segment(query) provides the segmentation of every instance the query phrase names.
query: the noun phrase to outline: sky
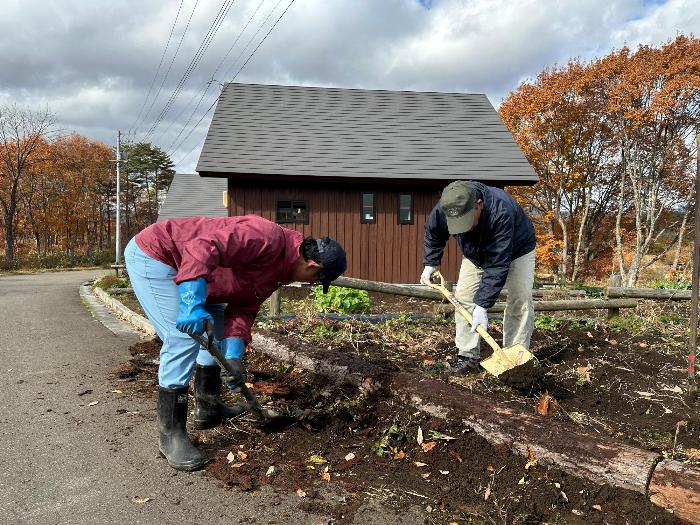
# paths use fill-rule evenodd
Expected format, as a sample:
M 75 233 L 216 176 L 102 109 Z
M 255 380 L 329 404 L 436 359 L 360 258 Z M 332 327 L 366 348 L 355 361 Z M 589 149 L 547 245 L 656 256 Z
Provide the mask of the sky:
M 33 111 L 47 109 L 55 116 L 57 133 L 77 133 L 115 147 L 119 129 L 126 139 L 151 142 L 170 154 L 178 172 L 193 173 L 222 83 L 232 82 L 377 89 L 485 93 L 495 107 L 522 82 L 534 78 L 543 68 L 566 64 L 572 57 L 586 61 L 624 46 L 659 45 L 681 34 L 700 36 L 700 3 L 696 0 L 11 0 L 0 0 L 0 107 L 14 104 Z

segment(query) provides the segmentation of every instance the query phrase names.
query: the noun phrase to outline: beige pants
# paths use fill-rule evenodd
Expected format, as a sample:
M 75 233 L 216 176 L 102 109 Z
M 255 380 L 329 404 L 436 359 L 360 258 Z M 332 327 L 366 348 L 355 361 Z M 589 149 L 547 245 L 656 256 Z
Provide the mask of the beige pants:
M 503 346 L 507 347 L 519 343 L 528 348 L 534 325 L 534 307 L 532 297 L 532 289 L 534 280 L 535 260 L 535 252 L 533 251 L 512 261 L 504 287 L 508 292 L 506 306 L 503 316 Z M 455 296 L 471 313 L 474 308 L 473 298 L 479 287 L 483 270 L 477 267 L 468 259 L 464 258 L 461 265 Z M 460 356 L 479 358 L 480 354 L 479 349 L 480 337 L 476 332 L 471 333 L 471 326 L 462 315 L 455 314 L 456 333 L 455 342 Z

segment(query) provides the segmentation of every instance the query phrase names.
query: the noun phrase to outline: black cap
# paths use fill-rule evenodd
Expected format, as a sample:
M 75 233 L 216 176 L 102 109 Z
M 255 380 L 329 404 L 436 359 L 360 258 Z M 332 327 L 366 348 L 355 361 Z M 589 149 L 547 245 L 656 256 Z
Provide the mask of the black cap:
M 345 251 L 339 243 L 329 237 L 325 236 L 316 239 L 319 253 L 319 261 L 322 266 L 321 273 L 321 282 L 323 286 L 323 293 L 326 294 L 332 281 L 336 279 L 344 273 L 347 268 L 346 255 Z

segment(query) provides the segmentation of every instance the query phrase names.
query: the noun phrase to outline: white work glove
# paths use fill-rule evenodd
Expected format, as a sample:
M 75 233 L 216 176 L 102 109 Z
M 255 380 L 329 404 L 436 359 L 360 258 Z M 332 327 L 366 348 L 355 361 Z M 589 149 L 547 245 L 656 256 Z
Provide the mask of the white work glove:
M 426 265 L 421 275 L 420 280 L 422 282 L 430 282 L 430 279 L 433 273 L 437 272 L 437 267 L 427 266 Z
M 474 333 L 477 329 L 478 325 L 483 325 L 484 330 L 488 330 L 488 315 L 486 309 L 476 304 L 472 313 L 472 320 L 471 333 Z

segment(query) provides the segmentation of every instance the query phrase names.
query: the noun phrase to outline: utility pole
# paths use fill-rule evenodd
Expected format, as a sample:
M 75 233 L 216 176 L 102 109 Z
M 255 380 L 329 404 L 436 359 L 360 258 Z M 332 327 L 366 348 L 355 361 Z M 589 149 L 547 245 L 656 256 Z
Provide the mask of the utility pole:
M 121 263 L 121 243 L 120 220 L 120 173 L 121 151 L 121 132 L 118 130 L 117 158 L 116 161 L 116 258 L 115 263 L 117 275 L 119 274 L 119 267 Z
M 688 395 L 694 398 L 698 393 L 696 379 L 697 336 L 698 322 L 698 307 L 700 280 L 700 131 L 696 129 L 696 168 L 695 191 L 695 227 L 693 249 L 693 259 L 692 282 L 690 324 L 690 335 L 688 359 L 688 387 L 687 391 Z

